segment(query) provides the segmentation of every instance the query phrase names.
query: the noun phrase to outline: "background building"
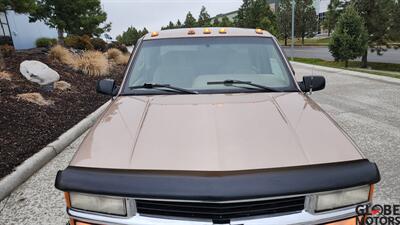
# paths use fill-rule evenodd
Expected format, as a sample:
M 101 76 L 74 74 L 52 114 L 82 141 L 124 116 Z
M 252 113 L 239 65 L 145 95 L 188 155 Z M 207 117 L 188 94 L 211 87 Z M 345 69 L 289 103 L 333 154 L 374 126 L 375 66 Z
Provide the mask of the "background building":
M 319 17 L 320 21 L 324 20 L 325 14 L 328 10 L 328 6 L 330 2 L 330 0 L 314 0 L 314 7 L 316 10 L 316 12 Z M 219 14 L 214 17 L 214 18 L 218 18 L 220 21 L 222 18 L 222 17 L 226 16 L 232 21 L 233 21 L 235 16 L 237 16 L 237 11 L 233 11 L 228 13 L 223 14 Z M 276 12 L 279 6 L 280 0 L 266 0 L 270 7 L 273 12 Z
M 35 42 L 38 38 L 42 37 L 57 38 L 57 31 L 49 27 L 42 22 L 29 23 L 29 16 L 25 14 L 18 14 L 13 11 L 8 10 L 5 12 L 0 12 L 0 40 L 7 40 L 11 42 L 15 49 L 19 50 L 24 49 L 29 49 L 35 47 Z

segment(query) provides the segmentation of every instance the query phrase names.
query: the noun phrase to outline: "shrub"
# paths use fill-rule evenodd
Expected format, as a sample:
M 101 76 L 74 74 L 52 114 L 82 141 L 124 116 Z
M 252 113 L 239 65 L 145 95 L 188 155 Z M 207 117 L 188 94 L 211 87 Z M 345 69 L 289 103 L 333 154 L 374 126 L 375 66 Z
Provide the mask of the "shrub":
M 345 67 L 348 67 L 348 61 L 356 58 L 363 55 L 368 48 L 368 33 L 364 25 L 364 21 L 355 8 L 353 4 L 345 8 L 345 10 L 340 17 L 336 25 L 335 30 L 330 41 L 329 46 L 329 50 L 336 61 L 341 61 L 345 62 Z
M 99 38 L 92 38 L 90 41 L 90 42 L 94 48 L 95 50 L 102 51 L 102 52 L 106 51 L 107 47 L 107 44 L 103 39 Z
M 49 55 L 51 59 L 57 60 L 62 63 L 70 66 L 74 68 L 76 68 L 76 57 L 67 49 L 59 45 L 57 45 L 50 49 L 50 55 Z
M 94 48 L 90 41 L 90 37 L 86 35 L 81 36 L 71 35 L 69 36 L 67 36 L 64 40 L 65 46 L 71 48 L 82 50 L 93 50 Z
M 130 57 L 130 55 L 128 54 L 123 54 L 114 61 L 119 65 L 127 65 L 129 61 Z
M 44 38 L 38 38 L 36 41 L 36 47 L 42 47 L 49 48 L 57 44 L 57 39 L 52 38 L 48 38 L 42 37 Z
M 0 50 L 1 54 L 5 57 L 10 57 L 15 51 L 14 47 L 6 44 L 7 45 L 4 45 L 0 46 Z
M 126 65 L 129 61 L 129 59 L 130 55 L 126 53 L 125 54 L 120 51 L 121 50 L 114 48 L 112 48 L 107 51 L 107 57 L 115 62 L 116 64 L 121 65 Z
M 128 53 L 128 50 L 126 46 L 117 42 L 111 42 L 113 43 L 109 43 L 107 46 L 107 50 L 113 48 L 119 49 L 120 51 L 124 53 Z
M 107 50 L 107 56 L 109 59 L 113 59 L 114 60 L 119 57 L 123 54 L 119 49 L 115 48 L 111 48 Z
M 77 69 L 81 71 L 85 74 L 91 76 L 102 76 L 107 74 L 109 69 L 109 66 L 107 58 L 100 52 L 98 51 L 88 51 L 83 53 L 77 62 Z
M 26 101 L 42 106 L 46 106 L 50 105 L 54 103 L 53 101 L 44 99 L 44 97 L 39 93 L 26 93 L 24 94 L 18 94 L 17 97 L 19 99 Z

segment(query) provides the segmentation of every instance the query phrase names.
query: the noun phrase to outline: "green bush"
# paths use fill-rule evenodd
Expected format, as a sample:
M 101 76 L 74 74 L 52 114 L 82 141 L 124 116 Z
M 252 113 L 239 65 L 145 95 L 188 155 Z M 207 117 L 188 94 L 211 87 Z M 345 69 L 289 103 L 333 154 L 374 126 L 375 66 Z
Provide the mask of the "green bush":
M 36 41 L 36 47 L 42 47 L 49 48 L 55 45 L 56 43 L 57 45 L 57 39 L 51 38 L 41 37 L 43 38 L 38 38 Z
M 113 43 L 109 43 L 107 46 L 107 50 L 110 49 L 114 48 L 118 49 L 122 52 L 124 53 L 128 53 L 128 50 L 126 46 L 118 42 L 111 42 Z
M 82 50 L 93 50 L 94 48 L 94 47 L 91 43 L 90 37 L 86 35 L 81 36 L 71 35 L 69 36 L 67 36 L 64 40 L 65 46 L 71 48 Z
M 90 41 L 90 42 L 94 48 L 96 50 L 100 51 L 105 52 L 107 48 L 107 44 L 103 39 L 99 38 L 92 38 Z

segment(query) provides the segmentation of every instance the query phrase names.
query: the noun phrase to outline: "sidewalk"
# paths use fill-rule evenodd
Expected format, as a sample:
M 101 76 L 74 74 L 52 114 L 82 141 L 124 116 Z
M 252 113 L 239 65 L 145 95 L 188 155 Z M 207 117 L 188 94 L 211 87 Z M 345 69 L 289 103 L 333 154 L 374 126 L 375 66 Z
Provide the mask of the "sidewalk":
M 69 162 L 86 133 L 86 132 L 61 153 L 47 164 L 40 170 L 31 177 L 22 185 L 14 191 L 11 195 L 0 202 L 0 225 L 31 225 L 35 224 L 42 225 L 65 225 L 68 220 L 67 214 L 65 212 L 64 196 L 63 193 L 55 189 L 54 186 L 55 177 L 58 170 L 61 170 L 68 166 Z

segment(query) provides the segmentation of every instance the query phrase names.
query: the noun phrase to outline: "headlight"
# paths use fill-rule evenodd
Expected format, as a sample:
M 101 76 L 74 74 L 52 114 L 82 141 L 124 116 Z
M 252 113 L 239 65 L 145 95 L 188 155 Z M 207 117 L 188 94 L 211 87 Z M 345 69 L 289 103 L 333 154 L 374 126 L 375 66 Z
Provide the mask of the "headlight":
M 332 192 L 325 194 L 320 194 L 316 195 L 316 201 L 315 210 L 316 212 L 321 211 L 334 209 L 363 203 L 368 201 L 369 199 L 370 186 L 365 186 L 356 188 L 349 189 L 345 189 L 338 191 Z
M 127 214 L 126 203 L 125 199 L 121 198 L 109 197 L 93 195 L 70 192 L 70 203 L 72 208 L 101 213 L 117 215 L 121 215 L 122 216 Z

